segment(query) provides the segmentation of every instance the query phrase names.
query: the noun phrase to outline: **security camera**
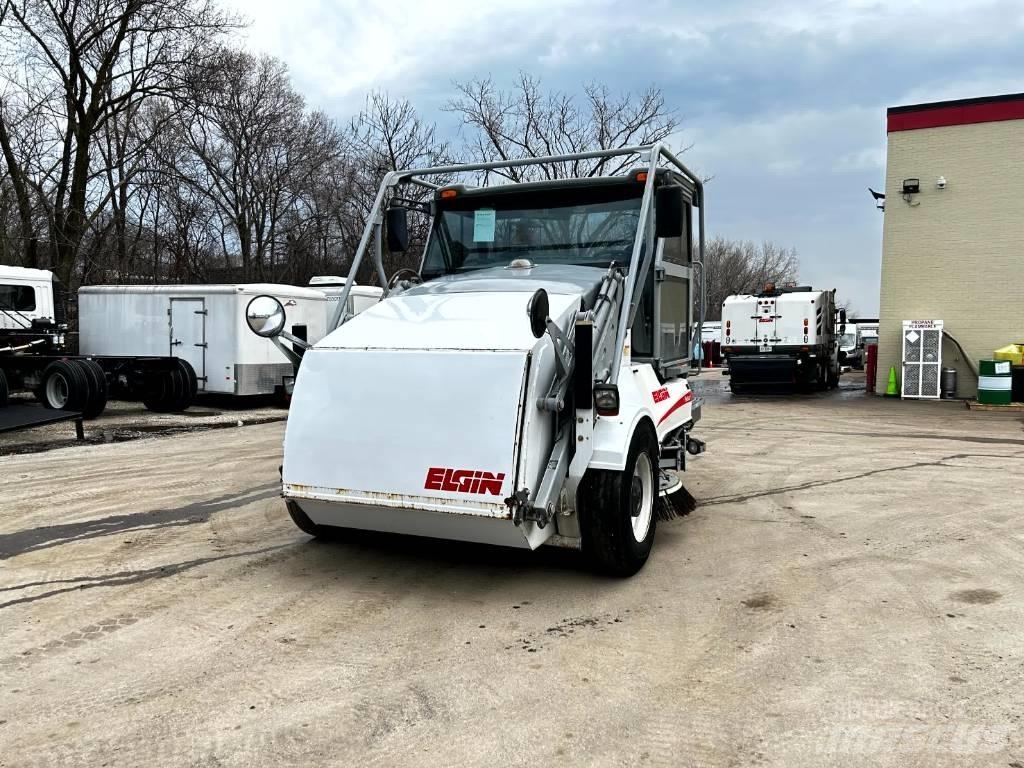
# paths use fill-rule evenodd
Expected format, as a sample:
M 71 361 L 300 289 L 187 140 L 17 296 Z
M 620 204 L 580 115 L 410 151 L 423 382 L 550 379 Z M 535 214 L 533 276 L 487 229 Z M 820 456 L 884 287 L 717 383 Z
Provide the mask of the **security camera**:
M 942 190 L 946 188 L 947 182 L 944 176 L 940 176 L 936 182 L 936 189 Z

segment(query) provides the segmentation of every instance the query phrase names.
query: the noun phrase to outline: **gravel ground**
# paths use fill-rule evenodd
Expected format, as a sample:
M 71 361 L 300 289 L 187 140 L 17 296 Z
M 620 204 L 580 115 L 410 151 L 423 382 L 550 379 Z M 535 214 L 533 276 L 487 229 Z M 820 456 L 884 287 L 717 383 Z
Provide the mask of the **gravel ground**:
M 277 484 L 282 422 L 3 457 L 0 484 L 5 503 L 0 532 L 0 765 L 235 766 L 265 765 L 926 766 L 1024 766 L 1020 691 L 1024 668 L 1024 535 L 1016 499 L 1024 458 L 1022 420 L 941 403 L 904 403 L 863 396 L 850 376 L 839 393 L 805 396 L 731 397 L 725 378 L 710 372 L 698 382 L 709 400 L 699 434 L 709 446 L 685 477 L 700 506 L 691 516 L 660 527 L 652 561 L 632 580 L 611 580 L 590 574 L 569 550 L 526 552 L 357 533 L 332 541 L 314 541 L 294 528 L 283 511 Z
M 84 422 L 85 441 L 91 444 L 129 441 L 145 437 L 165 436 L 184 433 L 286 420 L 288 410 L 267 398 L 219 398 L 212 396 L 201 396 L 198 402 L 182 413 L 162 414 L 149 411 L 139 402 L 109 401 L 106 410 L 98 418 Z M 76 441 L 74 424 L 70 421 L 18 431 L 0 434 L 0 457 L 7 454 L 35 453 L 74 446 Z M 27 395 L 14 395 L 11 402 L 34 404 L 34 399 Z

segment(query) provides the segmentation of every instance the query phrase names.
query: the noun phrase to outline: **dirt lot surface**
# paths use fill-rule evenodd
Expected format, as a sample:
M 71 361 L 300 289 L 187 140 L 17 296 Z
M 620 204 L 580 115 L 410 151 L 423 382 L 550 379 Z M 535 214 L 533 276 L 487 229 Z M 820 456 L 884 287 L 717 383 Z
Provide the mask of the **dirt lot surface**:
M 699 766 L 1021 766 L 1024 658 L 1024 537 L 1019 490 L 1024 473 L 1024 431 L 1020 417 L 971 412 L 949 403 L 904 403 L 865 397 L 849 382 L 829 396 L 732 398 L 715 372 L 701 378 L 709 401 L 699 433 L 709 446 L 685 478 L 701 505 L 690 517 L 660 527 L 653 557 L 641 574 L 624 582 L 593 576 L 567 551 L 516 552 L 394 537 L 355 535 L 337 542 L 315 542 L 292 526 L 276 493 L 282 422 L 0 457 L 0 560 L 0 766 L 500 765 Z
M 195 404 L 182 413 L 164 414 L 148 411 L 141 402 L 110 401 L 102 414 L 98 418 L 84 422 L 85 442 L 92 444 L 129 441 L 145 437 L 162 436 L 286 420 L 287 410 L 283 407 L 273 403 L 271 398 L 238 398 L 201 396 Z M 18 431 L 0 434 L 0 456 L 24 453 L 34 453 L 76 445 L 75 425 L 70 421 Z M 12 397 L 12 402 L 36 405 L 35 399 L 28 395 L 20 394 Z

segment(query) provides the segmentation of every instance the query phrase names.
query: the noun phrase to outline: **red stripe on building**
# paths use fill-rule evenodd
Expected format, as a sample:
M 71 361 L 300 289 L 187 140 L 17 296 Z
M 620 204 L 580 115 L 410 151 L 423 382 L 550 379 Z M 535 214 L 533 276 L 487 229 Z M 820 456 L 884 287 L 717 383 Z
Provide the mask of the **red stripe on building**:
M 887 131 L 894 132 L 930 128 L 1024 119 L 1024 99 L 1012 100 L 942 105 L 937 106 L 925 105 L 920 110 L 908 109 L 890 110 L 887 116 Z

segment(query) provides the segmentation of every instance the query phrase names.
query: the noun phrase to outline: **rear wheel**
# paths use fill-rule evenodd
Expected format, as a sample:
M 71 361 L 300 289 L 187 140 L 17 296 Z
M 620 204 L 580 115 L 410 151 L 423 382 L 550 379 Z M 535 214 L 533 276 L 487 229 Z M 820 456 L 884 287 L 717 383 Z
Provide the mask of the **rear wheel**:
M 194 402 L 198 391 L 198 378 L 192 365 L 187 361 L 177 357 L 178 366 L 184 381 L 184 390 L 182 398 L 180 402 L 180 410 L 185 410 Z
M 181 411 L 188 406 L 186 402 L 187 384 L 185 376 L 179 366 L 170 369 L 161 371 L 153 379 L 147 396 L 142 399 L 146 408 L 152 411 L 160 413 L 169 413 Z
M 83 410 L 87 404 L 89 395 L 89 385 L 84 372 L 74 361 L 58 360 L 49 364 L 44 371 L 40 388 L 40 396 L 44 406 L 51 409 Z
M 838 387 L 840 376 L 838 368 L 834 369 L 829 368 L 827 376 L 827 389 L 833 389 Z
M 598 570 L 616 576 L 631 576 L 642 568 L 650 554 L 656 530 L 654 507 L 658 494 L 657 468 L 658 446 L 652 427 L 641 425 L 634 434 L 623 471 L 589 470 L 581 490 L 580 518 L 583 552 Z
M 97 418 L 105 409 L 108 398 L 106 375 L 101 366 L 93 360 L 88 359 L 74 361 L 81 370 L 89 385 L 89 393 L 87 401 L 83 409 L 83 416 L 88 419 Z

